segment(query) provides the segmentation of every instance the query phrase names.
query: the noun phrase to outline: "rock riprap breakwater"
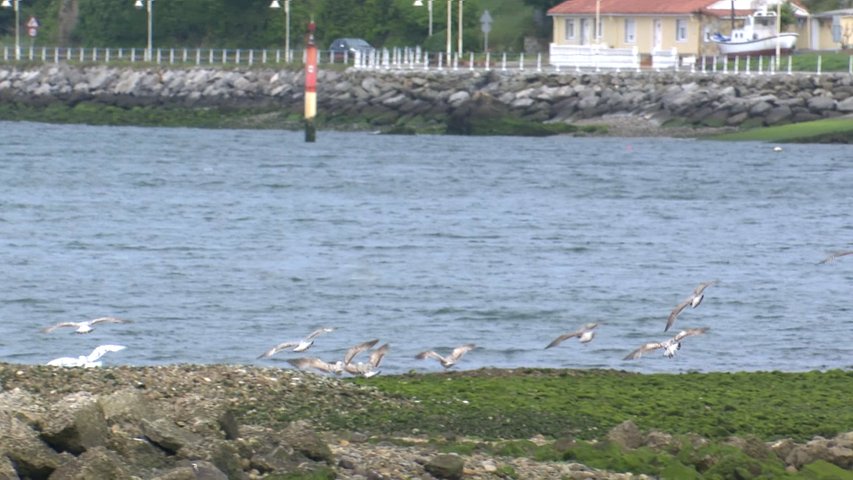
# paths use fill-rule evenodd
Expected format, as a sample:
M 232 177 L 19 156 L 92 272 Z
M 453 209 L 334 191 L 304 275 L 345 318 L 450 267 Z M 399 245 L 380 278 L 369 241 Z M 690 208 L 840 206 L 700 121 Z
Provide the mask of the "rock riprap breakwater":
M 320 70 L 318 80 L 318 106 L 321 117 L 351 119 L 366 126 L 404 124 L 414 119 L 443 122 L 458 113 L 477 114 L 477 105 L 487 104 L 484 115 L 502 114 L 534 122 L 568 122 L 619 114 L 637 115 L 660 123 L 673 122 L 684 125 L 747 127 L 807 121 L 853 113 L 853 76 L 845 73 L 752 75 L 716 73 L 663 72 L 615 72 L 587 73 L 577 72 L 487 71 L 359 70 L 351 68 L 343 71 Z M 0 99 L 39 107 L 56 102 L 73 105 L 83 102 L 127 108 L 142 106 L 207 107 L 276 109 L 297 115 L 302 112 L 304 72 L 295 70 L 186 68 L 150 68 L 142 69 L 58 64 L 33 67 L 0 66 Z

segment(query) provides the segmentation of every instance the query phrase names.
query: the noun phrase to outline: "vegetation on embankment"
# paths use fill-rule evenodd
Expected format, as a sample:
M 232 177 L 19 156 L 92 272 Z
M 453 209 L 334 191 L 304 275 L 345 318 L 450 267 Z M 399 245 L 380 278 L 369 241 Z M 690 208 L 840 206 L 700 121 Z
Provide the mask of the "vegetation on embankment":
M 331 428 L 408 432 L 415 428 L 425 433 L 448 433 L 489 438 L 525 438 L 539 434 L 552 437 L 597 438 L 619 423 L 630 419 L 642 430 L 659 430 L 675 434 L 695 433 L 707 438 L 723 438 L 733 435 L 752 435 L 765 440 L 789 437 L 800 441 L 817 435 L 828 437 L 840 432 L 853 430 L 853 371 L 806 372 L 802 373 L 768 372 L 659 374 L 642 375 L 617 371 L 524 369 L 520 370 L 482 370 L 424 375 L 387 376 L 357 381 L 372 386 L 387 394 L 418 399 L 417 403 L 397 409 L 385 407 L 358 412 L 327 413 L 324 420 Z
M 62 124 L 108 125 L 207 128 L 301 130 L 304 126 L 304 120 L 299 114 L 284 110 L 265 108 L 218 108 L 214 107 L 192 108 L 173 106 L 144 106 L 122 107 L 85 102 L 72 105 L 56 102 L 45 105 L 30 105 L 11 101 L 0 104 L 0 120 L 40 122 Z M 376 114 L 371 116 L 359 115 L 328 116 L 321 113 L 316 119 L 320 129 L 343 130 L 371 130 L 394 134 L 437 134 L 543 136 L 574 133 L 583 134 L 606 133 L 606 128 L 598 126 L 577 127 L 563 123 L 548 124 L 516 118 L 510 115 L 498 115 L 483 119 L 460 119 L 448 122 L 446 118 L 422 118 L 410 117 L 402 121 L 391 115 Z
M 607 472 L 645 473 L 670 478 L 758 478 L 853 479 L 853 371 L 698 373 L 645 375 L 612 370 L 496 369 L 338 379 L 287 369 L 221 365 L 177 365 L 75 369 L 0 363 L 0 419 L 17 427 L 0 430 L 0 472 L 46 472 L 111 467 L 114 479 L 149 471 L 146 477 L 187 473 L 191 460 L 236 476 L 300 472 L 300 478 L 348 478 L 394 467 L 385 478 L 422 478 L 423 460 L 443 451 L 457 453 L 465 460 L 466 478 L 566 478 L 552 473 L 578 463 L 601 470 L 583 470 L 595 479 L 628 478 Z
M 720 135 L 712 138 L 719 140 L 748 141 L 782 142 L 793 143 L 853 143 L 853 117 L 845 117 L 782 125 L 763 128 L 756 128 Z

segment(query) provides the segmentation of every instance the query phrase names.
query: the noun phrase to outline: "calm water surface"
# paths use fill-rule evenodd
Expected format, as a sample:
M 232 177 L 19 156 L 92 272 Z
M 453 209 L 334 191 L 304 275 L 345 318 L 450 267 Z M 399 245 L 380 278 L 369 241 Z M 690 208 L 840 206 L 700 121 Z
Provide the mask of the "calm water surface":
M 853 149 L 847 146 L 788 145 L 779 153 L 766 144 L 663 139 L 474 138 L 319 132 L 316 144 L 304 144 L 302 132 L 93 127 L 0 122 L 0 318 L 0 362 L 43 363 L 55 357 L 85 354 L 101 343 L 117 343 L 129 348 L 104 358 L 106 364 L 223 363 L 280 366 L 298 354 L 283 352 L 267 361 L 255 357 L 276 343 L 300 337 L 319 325 L 339 328 L 318 340 L 308 353 L 333 362 L 351 345 L 373 338 L 392 344 L 383 372 L 440 370 L 438 363 L 413 359 L 424 348 L 445 352 L 466 341 L 479 345 L 454 368 L 507 367 L 613 368 L 644 372 L 853 369 L 853 256 L 825 266 L 816 264 L 830 251 L 853 248 Z M 719 279 L 699 308 L 683 312 L 674 328 L 709 326 L 709 335 L 689 338 L 673 361 L 654 353 L 635 362 L 621 359 L 637 345 L 670 337 L 663 330 L 669 311 L 702 280 Z M 77 321 L 107 315 L 126 317 L 134 323 L 100 326 L 90 335 L 74 335 L 67 328 L 45 335 L 39 328 L 61 321 Z M 596 339 L 586 346 L 569 340 L 556 349 L 542 349 L 555 337 L 590 321 L 601 322 Z

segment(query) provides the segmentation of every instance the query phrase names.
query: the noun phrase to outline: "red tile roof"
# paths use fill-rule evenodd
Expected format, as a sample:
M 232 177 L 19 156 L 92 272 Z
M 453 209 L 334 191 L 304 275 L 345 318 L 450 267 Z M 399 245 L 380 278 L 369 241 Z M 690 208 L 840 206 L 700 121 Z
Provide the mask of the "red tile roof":
M 600 14 L 690 14 L 701 10 L 713 4 L 716 0 L 600 0 L 599 10 Z M 596 14 L 596 0 L 568 0 L 555 6 L 548 10 L 548 15 L 559 14 Z
M 731 9 L 720 9 L 710 10 L 706 8 L 717 2 L 713 0 L 599 0 L 599 14 L 690 14 L 698 12 L 721 17 L 731 16 Z M 549 15 L 558 14 L 571 14 L 592 15 L 596 13 L 596 0 L 567 0 L 547 10 Z M 739 9 L 735 11 L 736 17 L 741 18 L 754 12 L 750 10 L 743 10 Z M 806 11 L 800 0 L 789 0 L 794 4 Z

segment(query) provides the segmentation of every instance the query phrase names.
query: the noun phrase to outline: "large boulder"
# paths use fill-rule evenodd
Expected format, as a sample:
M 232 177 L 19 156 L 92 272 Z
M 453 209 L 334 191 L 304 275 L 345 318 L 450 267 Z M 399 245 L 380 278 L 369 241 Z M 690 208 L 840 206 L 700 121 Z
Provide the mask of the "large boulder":
M 0 458 L 7 458 L 14 467 L 13 468 L 17 475 L 22 478 L 46 478 L 64 461 L 63 456 L 49 447 L 40 439 L 38 434 L 32 427 L 21 420 L 13 416 L 10 412 L 0 411 Z
M 127 466 L 117 454 L 103 447 L 95 447 L 86 451 L 78 457 L 64 463 L 51 474 L 50 480 L 78 480 L 101 479 L 113 479 L 130 478 L 130 472 Z
M 464 468 L 464 461 L 460 456 L 453 454 L 441 454 L 432 458 L 424 465 L 424 469 L 433 476 L 439 479 L 458 480 L 463 478 Z
M 641 447 L 644 443 L 644 437 L 637 426 L 632 421 L 627 420 L 611 429 L 607 435 L 607 439 L 613 443 L 618 445 L 623 448 L 630 449 L 635 449 Z
M 109 429 L 106 422 L 103 411 L 95 396 L 87 392 L 81 392 L 66 396 L 57 403 L 51 406 L 43 426 L 41 436 L 53 449 L 62 452 L 67 452 L 78 455 L 90 448 L 105 445 L 109 435 Z

